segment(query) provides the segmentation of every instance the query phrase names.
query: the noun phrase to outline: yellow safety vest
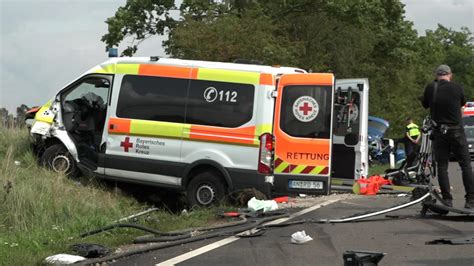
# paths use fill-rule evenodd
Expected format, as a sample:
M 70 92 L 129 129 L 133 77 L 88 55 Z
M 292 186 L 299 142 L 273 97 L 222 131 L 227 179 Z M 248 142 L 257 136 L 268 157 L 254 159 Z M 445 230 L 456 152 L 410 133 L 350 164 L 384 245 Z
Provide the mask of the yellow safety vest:
M 418 126 L 416 124 L 412 123 L 411 122 L 408 126 L 407 124 L 408 135 L 411 137 L 416 137 L 420 135 L 420 131 Z

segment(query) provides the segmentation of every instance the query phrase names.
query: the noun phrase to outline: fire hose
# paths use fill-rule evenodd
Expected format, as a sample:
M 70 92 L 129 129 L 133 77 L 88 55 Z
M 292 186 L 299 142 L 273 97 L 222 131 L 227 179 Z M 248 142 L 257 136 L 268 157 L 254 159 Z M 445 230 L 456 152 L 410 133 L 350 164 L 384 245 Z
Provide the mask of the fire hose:
M 233 235 L 253 229 L 258 227 L 264 223 L 282 218 L 288 217 L 288 214 L 281 214 L 273 216 L 257 219 L 252 219 L 247 221 L 247 223 L 237 227 L 215 232 L 211 232 L 197 236 L 184 239 L 181 239 L 164 243 L 154 243 L 142 248 L 113 255 L 101 258 L 79 262 L 78 265 L 88 265 L 110 261 L 134 255 L 156 250 L 170 247 L 194 242 L 198 241 L 217 237 Z
M 340 223 L 351 222 L 367 218 L 376 216 L 395 211 L 415 205 L 421 202 L 430 196 L 431 194 L 432 193 L 428 192 L 426 194 L 412 201 L 399 205 L 394 206 L 389 208 L 373 212 L 365 213 L 358 215 L 343 218 L 335 219 L 321 219 L 315 222 L 322 223 Z

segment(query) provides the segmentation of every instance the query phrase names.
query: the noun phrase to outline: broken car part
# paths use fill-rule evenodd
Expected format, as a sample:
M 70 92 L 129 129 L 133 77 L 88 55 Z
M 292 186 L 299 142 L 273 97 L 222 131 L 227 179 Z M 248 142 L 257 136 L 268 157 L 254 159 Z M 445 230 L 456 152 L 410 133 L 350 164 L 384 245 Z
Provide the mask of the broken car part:
M 75 252 L 80 256 L 87 258 L 95 258 L 102 257 L 108 254 L 110 251 L 109 249 L 101 245 L 95 244 L 82 243 L 78 244 L 71 245 L 71 249 Z
M 378 263 L 386 254 L 386 253 L 367 251 L 345 251 L 343 255 L 344 265 L 345 266 L 374 266 L 378 265 Z
M 426 242 L 425 244 L 429 245 L 440 244 L 462 245 L 467 244 L 474 244 L 474 236 L 468 236 L 470 237 L 452 238 L 443 238 L 430 241 Z

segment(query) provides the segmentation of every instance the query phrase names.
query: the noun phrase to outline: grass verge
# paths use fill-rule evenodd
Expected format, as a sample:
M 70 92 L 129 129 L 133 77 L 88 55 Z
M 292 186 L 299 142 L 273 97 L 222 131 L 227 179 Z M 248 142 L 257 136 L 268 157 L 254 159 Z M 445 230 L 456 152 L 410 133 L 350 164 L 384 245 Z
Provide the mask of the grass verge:
M 54 254 L 63 253 L 71 254 L 70 245 L 78 243 L 94 243 L 104 245 L 110 248 L 129 243 L 135 237 L 146 233 L 132 229 L 116 229 L 82 239 L 77 237 L 82 233 L 107 225 L 118 219 L 144 210 L 149 207 L 126 195 L 118 189 L 107 188 L 94 182 L 86 186 L 60 175 L 37 166 L 36 160 L 29 149 L 28 134 L 25 130 L 0 128 L 0 203 L 0 265 L 28 265 L 39 264 L 46 257 Z M 140 224 L 164 231 L 203 226 L 214 221 L 216 209 L 202 209 L 179 215 L 174 215 L 164 210 L 154 212 L 138 221 Z
M 390 168 L 390 165 L 388 164 L 377 164 L 375 165 L 374 165 L 369 168 L 369 172 L 368 176 L 376 175 L 380 175 L 385 173 L 385 169 L 386 170 Z

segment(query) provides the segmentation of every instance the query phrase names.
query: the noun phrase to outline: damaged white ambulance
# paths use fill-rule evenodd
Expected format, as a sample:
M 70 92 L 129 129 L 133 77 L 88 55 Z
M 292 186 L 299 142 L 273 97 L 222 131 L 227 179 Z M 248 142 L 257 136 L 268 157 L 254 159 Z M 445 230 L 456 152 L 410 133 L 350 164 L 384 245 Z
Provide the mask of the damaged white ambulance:
M 184 190 L 190 205 L 207 206 L 222 199 L 231 191 L 252 187 L 269 194 L 328 194 L 330 189 L 331 176 L 356 179 L 367 174 L 367 144 L 368 84 L 367 79 L 339 80 L 335 82 L 334 75 L 329 73 L 309 73 L 297 68 L 225 63 L 147 57 L 143 58 L 114 58 L 91 69 L 63 89 L 51 100 L 37 111 L 31 130 L 35 148 L 42 162 L 53 170 L 73 176 L 81 173 L 109 179 Z

